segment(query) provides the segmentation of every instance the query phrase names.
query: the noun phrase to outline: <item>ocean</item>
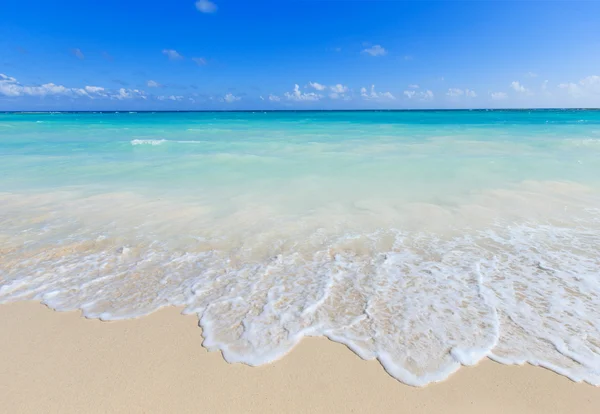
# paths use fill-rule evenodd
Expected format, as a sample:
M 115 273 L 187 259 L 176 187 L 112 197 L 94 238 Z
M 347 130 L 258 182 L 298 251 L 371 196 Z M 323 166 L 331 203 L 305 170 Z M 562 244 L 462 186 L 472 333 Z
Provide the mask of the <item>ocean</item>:
M 364 359 L 378 359 L 389 374 L 408 385 L 420 386 L 445 379 L 463 365 L 472 365 L 487 357 L 503 364 L 537 364 L 573 379 L 600 386 L 600 110 L 496 110 L 492 111 L 358 111 L 118 113 L 0 113 L 0 303 L 35 299 L 58 311 L 80 310 L 85 317 L 112 320 L 141 317 L 166 306 L 181 306 L 184 313 L 197 314 L 207 349 L 220 350 L 227 361 L 259 366 L 281 358 L 305 336 L 325 336 L 348 347 Z

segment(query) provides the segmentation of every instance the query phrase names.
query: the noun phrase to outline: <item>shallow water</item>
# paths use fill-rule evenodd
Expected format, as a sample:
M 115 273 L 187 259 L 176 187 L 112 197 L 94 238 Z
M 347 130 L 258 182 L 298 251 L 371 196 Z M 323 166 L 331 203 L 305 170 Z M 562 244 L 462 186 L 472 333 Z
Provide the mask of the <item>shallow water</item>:
M 163 306 L 178 305 L 199 316 L 207 348 L 221 350 L 228 361 L 259 365 L 281 357 L 304 336 L 323 335 L 347 345 L 365 359 L 377 358 L 391 375 L 411 386 L 442 380 L 460 367 L 488 357 L 503 363 L 533 362 L 576 380 L 600 385 L 600 116 L 600 111 L 433 111 L 428 112 L 332 112 L 73 114 L 0 114 L 0 302 L 37 299 L 58 310 L 81 309 L 86 316 L 108 320 L 143 316 Z

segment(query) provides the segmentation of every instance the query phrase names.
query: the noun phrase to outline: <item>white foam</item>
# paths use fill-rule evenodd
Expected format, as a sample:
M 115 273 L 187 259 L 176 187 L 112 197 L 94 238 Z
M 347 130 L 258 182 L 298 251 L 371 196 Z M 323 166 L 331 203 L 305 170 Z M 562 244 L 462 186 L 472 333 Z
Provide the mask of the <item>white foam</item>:
M 155 139 L 135 139 L 131 141 L 131 145 L 150 145 L 154 146 L 161 145 L 166 143 L 177 144 L 200 144 L 204 143 L 203 141 L 183 140 L 177 140 Z
M 160 145 L 168 141 L 164 139 L 157 140 L 155 139 L 133 139 L 135 140 L 131 140 L 131 145 L 150 145 L 155 146 Z
M 549 368 L 574 380 L 600 385 L 600 257 L 600 223 L 598 197 L 587 189 L 565 184 L 528 182 L 517 191 L 490 191 L 454 207 L 417 205 L 402 207 L 400 222 L 389 211 L 378 209 L 374 202 L 360 202 L 358 210 L 329 209 L 292 217 L 256 204 L 232 214 L 217 217 L 204 207 L 153 202 L 116 193 L 67 203 L 57 199 L 56 206 L 70 205 L 68 218 L 60 215 L 60 209 L 43 221 L 44 231 L 19 218 L 25 210 L 33 219 L 51 203 L 36 196 L 29 200 L 19 196 L 0 198 L 2 274 L 0 280 L 0 302 L 37 299 L 58 310 L 81 310 L 86 317 L 113 320 L 140 317 L 167 305 L 183 306 L 185 313 L 198 313 L 206 348 L 222 351 L 226 361 L 259 366 L 282 357 L 305 336 L 325 336 L 346 345 L 364 359 L 378 359 L 389 374 L 414 387 L 445 379 L 463 365 L 474 365 L 486 356 L 505 364 L 531 363 Z M 401 223 L 429 223 L 412 228 Z M 366 206 L 381 213 L 364 214 Z M 107 207 L 118 202 L 118 212 Z M 380 223 L 396 223 L 384 229 Z M 23 240 L 35 241 L 24 247 Z

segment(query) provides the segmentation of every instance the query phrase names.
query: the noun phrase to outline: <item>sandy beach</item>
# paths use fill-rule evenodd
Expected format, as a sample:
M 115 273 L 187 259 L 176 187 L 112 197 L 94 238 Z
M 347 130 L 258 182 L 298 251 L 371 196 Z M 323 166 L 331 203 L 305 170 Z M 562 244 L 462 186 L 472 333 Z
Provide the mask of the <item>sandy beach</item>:
M 0 8 L 0 414 L 211 413 L 600 414 L 600 58 L 593 57 L 600 43 L 600 1 L 269 1 L 218 0 L 67 2 L 5 0 Z
M 322 338 L 307 338 L 283 359 L 267 366 L 255 367 L 226 363 L 218 352 L 209 352 L 201 346 L 202 336 L 195 316 L 182 316 L 177 308 L 166 308 L 142 319 L 114 322 L 83 319 L 77 312 L 63 313 L 53 311 L 38 303 L 26 302 L 0 306 L 0 352 L 2 356 L 0 371 L 0 400 L 6 413 L 157 412 L 313 412 L 478 413 L 597 413 L 600 402 L 600 389 L 586 384 L 578 384 L 543 368 L 528 366 L 505 366 L 487 360 L 475 367 L 461 369 L 447 381 L 420 388 L 406 386 L 388 375 L 377 361 L 363 361 L 344 346 Z

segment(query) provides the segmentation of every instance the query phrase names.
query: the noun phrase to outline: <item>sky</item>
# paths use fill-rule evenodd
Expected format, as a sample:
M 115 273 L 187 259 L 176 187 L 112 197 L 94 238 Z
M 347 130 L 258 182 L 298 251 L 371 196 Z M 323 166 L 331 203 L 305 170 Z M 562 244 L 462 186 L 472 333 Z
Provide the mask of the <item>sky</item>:
M 340 109 L 517 108 L 540 107 L 600 107 L 600 1 L 511 1 L 497 0 L 449 1 L 244 0 L 105 0 L 101 1 L 63 0 L 2 0 L 0 7 L 0 110 L 209 110 Z

